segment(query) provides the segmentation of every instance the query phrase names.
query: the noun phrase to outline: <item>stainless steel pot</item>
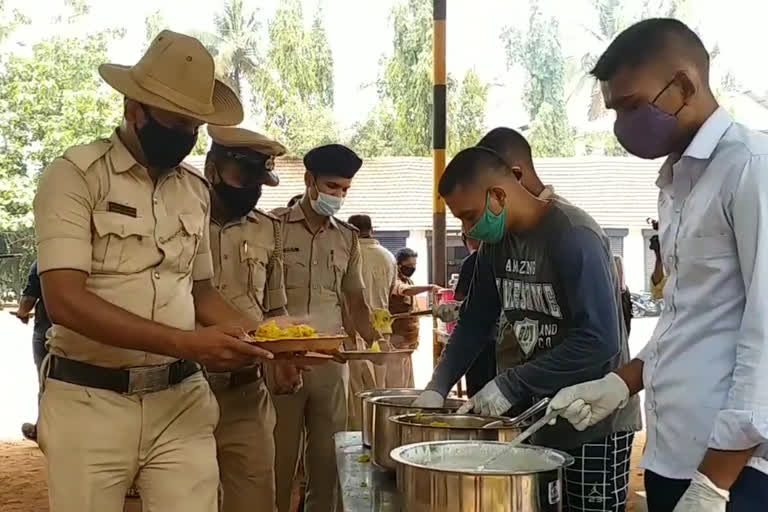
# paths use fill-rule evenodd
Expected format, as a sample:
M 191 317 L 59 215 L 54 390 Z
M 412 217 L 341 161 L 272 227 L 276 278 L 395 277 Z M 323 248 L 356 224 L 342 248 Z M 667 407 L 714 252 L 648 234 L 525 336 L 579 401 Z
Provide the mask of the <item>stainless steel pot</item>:
M 389 421 L 398 425 L 400 445 L 404 445 L 432 441 L 461 440 L 479 440 L 508 442 L 515 438 L 524 429 L 508 418 L 467 415 L 451 415 L 428 413 L 430 414 L 409 414 L 390 417 Z M 496 424 L 490 428 L 482 428 L 492 423 Z
M 390 388 L 388 389 L 377 389 L 358 392 L 355 396 L 361 400 L 362 405 L 361 409 L 362 413 L 362 442 L 365 447 L 371 447 L 373 424 L 373 406 L 369 399 L 381 396 L 410 396 L 417 397 L 424 391 L 410 388 Z
M 406 445 L 393 450 L 391 456 L 397 464 L 397 478 L 398 488 L 402 497 L 405 512 L 563 512 L 563 469 L 573 463 L 573 457 L 554 450 L 532 446 L 518 447 L 481 472 L 477 472 L 477 466 L 506 447 L 506 443 L 483 441 L 441 441 Z
M 373 426 L 371 439 L 372 443 L 372 461 L 378 468 L 395 472 L 396 466 L 390 455 L 391 450 L 401 445 L 399 438 L 398 425 L 389 421 L 389 417 L 410 413 L 414 413 L 422 411 L 434 413 L 441 413 L 445 414 L 454 412 L 466 401 L 454 398 L 447 398 L 442 407 L 433 409 L 414 407 L 410 404 L 415 400 L 415 396 L 383 396 L 370 399 L 373 406 Z

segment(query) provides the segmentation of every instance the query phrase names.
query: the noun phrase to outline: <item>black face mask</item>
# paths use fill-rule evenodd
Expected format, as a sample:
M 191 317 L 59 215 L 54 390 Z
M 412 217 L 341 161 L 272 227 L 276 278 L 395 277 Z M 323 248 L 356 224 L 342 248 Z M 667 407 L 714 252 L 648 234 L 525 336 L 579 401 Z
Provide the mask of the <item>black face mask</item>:
M 170 169 L 179 165 L 195 146 L 197 139 L 197 131 L 190 133 L 186 131 L 167 127 L 159 123 L 151 114 L 148 108 L 142 105 L 145 114 L 146 124 L 141 128 L 136 127 L 136 132 L 149 168 L 162 169 Z
M 242 217 L 248 214 L 256 205 L 262 193 L 262 186 L 261 184 L 254 187 L 242 188 L 232 186 L 221 181 L 213 185 L 213 189 L 226 207 L 230 211 L 234 218 Z
M 401 268 L 400 266 L 400 272 L 406 277 L 411 277 L 415 272 L 415 267 L 406 266 L 402 266 Z

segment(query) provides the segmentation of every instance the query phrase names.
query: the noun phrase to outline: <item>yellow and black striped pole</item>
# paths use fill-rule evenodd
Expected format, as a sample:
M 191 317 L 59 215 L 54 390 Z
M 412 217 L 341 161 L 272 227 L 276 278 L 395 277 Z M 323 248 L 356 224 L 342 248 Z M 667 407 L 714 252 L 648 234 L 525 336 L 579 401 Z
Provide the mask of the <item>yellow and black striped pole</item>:
M 446 100 L 447 96 L 446 83 L 446 17 L 447 11 L 446 0 L 433 0 L 433 178 L 433 216 L 432 249 L 432 273 L 434 283 L 442 286 L 446 285 L 447 278 L 446 261 L 446 210 L 444 202 L 438 193 L 438 184 L 446 166 Z M 437 334 L 434 336 L 433 353 L 436 361 L 440 354 L 442 345 L 437 342 Z

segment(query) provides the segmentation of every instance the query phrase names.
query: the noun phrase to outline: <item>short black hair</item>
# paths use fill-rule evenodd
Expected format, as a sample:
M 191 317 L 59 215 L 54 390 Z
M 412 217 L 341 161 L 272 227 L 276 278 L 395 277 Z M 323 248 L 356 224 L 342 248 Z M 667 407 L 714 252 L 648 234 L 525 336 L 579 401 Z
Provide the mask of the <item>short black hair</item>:
M 397 251 L 395 257 L 396 255 L 396 260 L 397 264 L 400 264 L 408 259 L 413 258 L 417 258 L 418 256 L 417 252 L 412 249 L 405 247 L 407 248 L 402 248 Z
M 356 227 L 359 231 L 364 233 L 372 231 L 372 223 L 371 218 L 367 215 L 359 214 L 357 215 L 353 215 L 348 218 L 348 223 Z
M 485 173 L 496 172 L 512 175 L 513 172 L 500 155 L 491 149 L 479 146 L 475 146 L 461 151 L 453 158 L 446 168 L 438 185 L 438 193 L 444 197 L 451 194 L 459 186 L 465 186 L 473 183 Z
M 591 73 L 596 78 L 601 81 L 611 80 L 621 70 L 625 68 L 633 69 L 642 66 L 659 57 L 666 51 L 673 47 L 693 62 L 707 76 L 709 72 L 709 54 L 699 36 L 685 24 L 678 20 L 670 18 L 652 18 L 638 22 L 621 32 L 608 47 L 598 60 Z
M 531 146 L 523 135 L 516 130 L 506 127 L 497 127 L 488 132 L 476 145 L 482 147 L 495 151 L 503 159 L 508 166 L 512 167 L 521 163 L 533 169 L 533 163 Z
M 287 204 L 287 207 L 291 208 L 301 201 L 303 197 L 303 194 L 298 194 L 289 199 L 289 200 Z

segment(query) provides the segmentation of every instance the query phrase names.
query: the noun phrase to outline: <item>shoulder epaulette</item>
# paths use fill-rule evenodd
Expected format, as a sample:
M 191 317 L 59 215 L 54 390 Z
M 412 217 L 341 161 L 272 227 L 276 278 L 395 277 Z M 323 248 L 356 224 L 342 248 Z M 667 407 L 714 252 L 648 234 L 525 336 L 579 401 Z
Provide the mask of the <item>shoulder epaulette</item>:
M 354 233 L 358 233 L 359 229 L 355 226 L 351 224 L 336 217 L 333 217 L 335 221 L 336 222 L 340 225 L 354 232 Z
M 289 213 L 290 213 L 291 209 L 292 208 L 286 207 L 281 207 L 271 210 L 269 213 L 274 216 L 278 218 L 283 217 Z
M 257 214 L 267 218 L 273 221 L 278 221 L 279 223 L 280 219 L 277 216 L 269 212 L 256 208 L 254 208 L 253 212 Z
M 186 162 L 182 162 L 178 165 L 181 169 L 197 177 L 203 181 L 206 187 L 210 188 L 210 183 L 204 175 L 199 169 L 192 165 Z
M 100 139 L 87 144 L 69 147 L 61 157 L 72 163 L 82 172 L 86 172 L 91 166 L 95 162 L 105 155 L 112 146 L 112 142 L 108 139 Z

